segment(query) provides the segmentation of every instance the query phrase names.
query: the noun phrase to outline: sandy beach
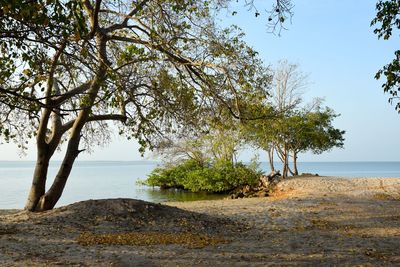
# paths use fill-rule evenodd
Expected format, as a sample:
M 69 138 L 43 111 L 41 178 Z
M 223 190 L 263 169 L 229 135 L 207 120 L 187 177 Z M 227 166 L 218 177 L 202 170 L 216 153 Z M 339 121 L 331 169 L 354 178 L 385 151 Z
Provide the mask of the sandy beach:
M 74 204 L 43 213 L 35 214 L 17 210 L 0 210 L 0 266 L 61 266 L 250 266 L 279 266 L 340 265 L 389 266 L 400 265 L 400 178 L 371 178 L 297 177 L 280 182 L 271 197 L 187 202 L 173 202 L 158 204 L 126 199 L 87 201 Z

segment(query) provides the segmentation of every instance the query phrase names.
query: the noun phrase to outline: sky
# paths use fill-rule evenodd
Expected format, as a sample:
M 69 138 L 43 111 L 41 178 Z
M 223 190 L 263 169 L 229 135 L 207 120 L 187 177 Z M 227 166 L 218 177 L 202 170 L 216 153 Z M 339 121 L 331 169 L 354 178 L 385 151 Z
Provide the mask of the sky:
M 346 131 L 344 149 L 337 149 L 318 155 L 307 153 L 300 155 L 299 161 L 400 161 L 398 150 L 400 146 L 400 116 L 388 102 L 388 95 L 383 93 L 381 86 L 384 80 L 376 81 L 373 76 L 382 66 L 391 61 L 398 42 L 398 32 L 390 41 L 378 40 L 369 24 L 375 13 L 375 0 L 294 0 L 294 15 L 291 23 L 286 24 L 287 30 L 282 31 L 280 36 L 268 33 L 265 23 L 267 16 L 263 11 L 257 19 L 253 14 L 242 7 L 234 8 L 239 14 L 231 17 L 231 10 L 220 15 L 220 25 L 237 24 L 246 34 L 245 41 L 259 53 L 265 64 L 273 64 L 282 59 L 287 59 L 289 62 L 299 64 L 302 71 L 309 74 L 310 83 L 304 96 L 306 102 L 317 96 L 325 98 L 325 104 L 341 115 L 334 122 L 334 126 Z M 125 141 L 122 137 L 114 136 L 114 140 L 108 145 L 102 148 L 96 148 L 92 154 L 81 154 L 77 160 L 148 160 L 153 158 L 148 153 L 143 159 L 138 152 L 138 145 L 132 141 Z M 0 160 L 35 160 L 36 151 L 32 144 L 26 156 L 21 157 L 14 144 L 2 144 L 0 148 Z M 273 1 L 255 1 L 260 11 L 268 8 Z M 249 160 L 255 152 L 251 150 L 245 150 L 239 158 L 243 160 Z M 265 155 L 260 151 L 260 160 L 265 161 Z M 57 153 L 54 159 L 61 159 L 63 154 Z

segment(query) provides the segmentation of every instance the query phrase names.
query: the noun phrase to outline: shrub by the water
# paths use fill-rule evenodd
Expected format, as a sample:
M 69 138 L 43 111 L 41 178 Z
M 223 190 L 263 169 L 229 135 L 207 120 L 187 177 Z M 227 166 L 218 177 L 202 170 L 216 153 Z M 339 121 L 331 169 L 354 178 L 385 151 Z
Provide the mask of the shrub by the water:
M 178 165 L 168 165 L 154 169 L 144 182 L 144 184 L 151 186 L 157 186 L 163 189 L 173 188 L 184 189 L 194 192 L 204 191 L 211 192 L 226 192 L 234 189 L 240 186 L 247 185 L 252 185 L 256 183 L 260 177 L 261 173 L 255 164 L 246 165 L 242 163 L 233 164 L 232 162 L 222 161 L 204 163 L 202 164 L 194 160 L 186 160 Z

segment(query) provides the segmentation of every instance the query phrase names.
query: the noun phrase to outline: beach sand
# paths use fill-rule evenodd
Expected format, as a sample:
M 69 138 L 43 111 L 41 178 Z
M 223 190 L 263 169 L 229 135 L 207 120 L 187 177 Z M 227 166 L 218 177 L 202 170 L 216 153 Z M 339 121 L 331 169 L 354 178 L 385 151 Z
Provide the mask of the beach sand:
M 271 197 L 187 202 L 171 202 L 160 205 L 134 200 L 110 200 L 82 202 L 44 213 L 34 214 L 16 210 L 0 210 L 0 266 L 41 266 L 45 265 L 92 266 L 266 266 L 305 266 L 338 265 L 389 266 L 400 265 L 400 178 L 358 178 L 318 177 L 296 177 L 280 182 Z M 105 244 L 84 246 L 77 242 L 77 237 L 83 233 L 126 233 L 124 232 L 147 233 L 190 233 L 211 236 L 225 241 L 216 244 L 197 247 L 193 247 L 182 244 L 138 245 L 109 245 Z

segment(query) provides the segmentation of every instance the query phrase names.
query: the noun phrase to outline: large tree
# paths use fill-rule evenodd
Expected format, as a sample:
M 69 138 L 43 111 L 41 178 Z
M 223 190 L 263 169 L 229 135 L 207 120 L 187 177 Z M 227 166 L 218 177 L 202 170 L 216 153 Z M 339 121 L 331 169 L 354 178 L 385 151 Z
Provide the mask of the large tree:
M 54 207 L 63 191 L 75 160 L 80 153 L 94 144 L 107 141 L 110 121 L 119 122 L 120 132 L 128 137 L 137 139 L 144 149 L 157 143 L 161 136 L 178 131 L 186 126 L 204 123 L 204 116 L 198 116 L 206 110 L 210 117 L 214 107 L 225 107 L 233 117 L 243 118 L 242 91 L 250 95 L 252 89 L 262 85 L 255 68 L 259 65 L 255 52 L 241 40 L 242 35 L 236 27 L 221 30 L 215 25 L 213 12 L 226 6 L 229 1 L 217 1 L 144 0 L 140 1 L 74 0 L 64 1 L 46 0 L 32 1 L 1 1 L 0 42 L 0 83 L 0 100 L 1 134 L 7 141 L 15 140 L 22 148 L 30 137 L 36 137 L 37 159 L 31 188 L 25 208 L 32 211 L 48 210 Z M 46 187 L 48 166 L 53 154 L 63 143 L 67 148 L 51 187 Z M 273 11 L 281 14 L 282 9 Z

